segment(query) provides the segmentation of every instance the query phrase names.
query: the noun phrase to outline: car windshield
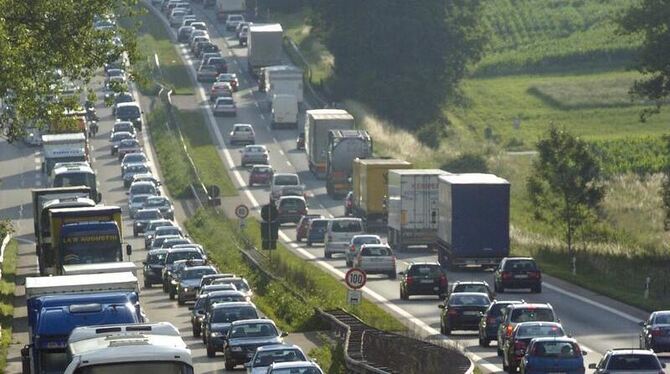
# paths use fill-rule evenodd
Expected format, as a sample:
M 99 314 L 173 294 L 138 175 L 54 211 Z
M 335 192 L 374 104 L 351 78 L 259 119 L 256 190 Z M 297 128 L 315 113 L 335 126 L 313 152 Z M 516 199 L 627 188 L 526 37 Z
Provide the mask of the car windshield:
M 371 244 L 381 244 L 381 240 L 379 238 L 375 237 L 365 236 L 367 237 L 357 237 L 353 239 L 353 243 L 356 245 Z
M 661 366 L 657 358 L 649 354 L 639 355 L 632 354 L 628 355 L 614 355 L 610 358 L 608 367 L 607 368 L 608 371 L 619 370 L 660 370 Z
M 157 253 L 149 253 L 147 257 L 147 263 L 152 264 L 156 264 L 160 263 L 165 259 L 166 253 L 164 252 L 161 252 Z
M 130 105 L 132 106 L 122 106 L 116 109 L 117 116 L 122 117 L 139 117 L 140 115 L 140 111 L 138 107 L 134 106 Z
M 488 293 L 489 291 L 487 287 L 487 286 L 480 284 L 460 284 L 455 287 L 454 288 L 454 292 L 475 292 Z
M 161 236 L 170 235 L 181 235 L 181 232 L 179 228 L 165 224 L 166 227 L 161 227 L 156 229 L 156 236 L 161 235 Z
M 138 204 L 142 204 L 146 202 L 149 196 L 147 195 L 140 195 L 138 196 L 133 196 L 133 198 L 131 200 L 131 204 L 135 205 Z
M 491 303 L 488 297 L 483 295 L 468 295 L 454 294 L 450 298 L 448 304 L 450 306 L 487 306 Z
M 258 315 L 254 307 L 249 306 L 243 307 L 232 307 L 218 308 L 213 310 L 211 320 L 212 323 L 230 323 L 238 320 L 251 319 L 256 319 L 260 317 Z
M 147 160 L 146 156 L 142 153 L 134 153 L 124 156 L 123 162 L 127 164 L 130 163 L 142 163 L 147 161 Z
M 406 274 L 416 276 L 438 276 L 442 274 L 441 269 L 439 265 L 413 265 Z
M 137 220 L 148 220 L 162 218 L 160 212 L 155 210 L 147 210 L 145 211 L 139 211 L 136 213 L 134 218 Z
M 536 342 L 533 346 L 530 353 L 533 356 L 553 358 L 576 358 L 581 357 L 581 352 L 578 346 L 574 342 L 556 341 L 549 341 L 545 342 Z
M 518 328 L 516 335 L 517 338 L 549 337 L 554 336 L 564 336 L 565 334 L 560 326 L 552 325 L 539 325 L 535 324 L 525 325 L 521 324 Z
M 195 251 L 178 251 L 180 252 L 175 252 L 169 253 L 167 257 L 166 258 L 167 263 L 170 264 L 174 263 L 174 262 L 179 260 L 196 259 L 200 259 L 203 257 L 202 256 L 199 252 Z
M 147 165 L 143 164 L 138 164 L 136 165 L 129 165 L 127 169 L 127 172 L 138 173 L 146 173 L 149 169 Z
M 123 141 L 121 140 L 132 138 L 132 136 L 130 133 L 126 132 L 122 132 L 118 133 L 114 133 L 112 137 L 112 141 Z
M 261 351 L 257 352 L 254 358 L 253 366 L 258 367 L 266 367 L 271 365 L 272 363 L 300 361 L 305 361 L 307 360 L 301 351 L 296 349 L 290 348 L 281 349 L 266 351 Z
M 297 175 L 277 175 L 274 180 L 274 184 L 279 186 L 288 185 L 298 185 L 299 183 L 299 179 Z
M 274 325 L 267 323 L 247 323 L 249 324 L 244 324 L 233 327 L 230 332 L 230 336 L 233 338 L 241 338 L 264 337 L 274 337 L 279 335 Z
M 367 256 L 376 257 L 387 256 L 391 256 L 391 250 L 385 247 L 379 247 L 375 246 L 373 247 L 364 247 L 361 251 L 361 256 L 365 257 Z
M 182 279 L 197 279 L 202 278 L 202 276 L 215 273 L 215 270 L 211 268 L 199 268 L 197 269 L 190 269 L 182 271 L 181 276 Z
M 156 192 L 155 186 L 151 184 L 141 184 L 139 185 L 134 185 L 131 187 L 130 194 L 135 195 L 139 194 L 143 194 L 154 195 Z
M 361 222 L 358 220 L 354 220 L 348 219 L 350 220 L 334 220 L 332 224 L 332 232 L 359 232 L 363 231 L 361 226 Z
M 169 205 L 169 201 L 163 198 L 149 198 L 148 200 L 147 198 L 146 206 L 149 207 L 160 207 L 167 206 Z
M 535 262 L 531 260 L 515 260 L 513 261 L 508 261 L 506 262 L 503 270 L 508 271 L 533 271 L 537 270 Z
M 511 317 L 511 321 L 516 323 L 536 321 L 541 321 L 550 322 L 554 320 L 554 316 L 552 310 L 545 308 L 520 308 L 518 309 L 514 309 Z

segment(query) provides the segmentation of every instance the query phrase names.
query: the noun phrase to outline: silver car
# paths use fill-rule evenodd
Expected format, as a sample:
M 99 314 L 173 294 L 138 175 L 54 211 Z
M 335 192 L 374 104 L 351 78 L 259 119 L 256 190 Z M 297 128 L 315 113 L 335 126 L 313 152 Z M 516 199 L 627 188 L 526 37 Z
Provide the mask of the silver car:
M 377 235 L 372 235 L 366 234 L 364 235 L 356 235 L 352 238 L 350 242 L 349 247 L 345 253 L 346 263 L 346 267 L 352 267 L 355 259 L 358 255 L 363 244 L 382 244 L 381 238 Z
M 129 214 L 130 218 L 134 218 L 135 213 L 143 208 L 144 204 L 149 197 L 154 195 L 145 194 L 143 195 L 137 195 L 130 199 L 129 202 Z
M 595 369 L 594 374 L 651 374 L 664 373 L 663 369 L 666 367 L 666 363 L 661 362 L 653 351 L 648 350 L 625 348 L 627 349 L 615 349 L 608 351 L 598 364 L 593 363 L 589 364 L 589 369 Z
M 223 115 L 236 116 L 236 112 L 237 112 L 235 103 L 232 97 L 220 97 L 216 99 L 216 100 L 213 106 L 213 113 L 215 116 L 219 115 Z
M 117 154 L 118 148 L 121 142 L 121 141 L 129 139 L 135 139 L 135 135 L 132 134 L 128 132 L 118 132 L 113 134 L 112 134 L 110 138 L 111 148 L 111 154 L 112 156 Z
M 111 136 L 118 132 L 128 132 L 136 136 L 136 132 L 135 128 L 132 123 L 133 122 L 127 121 L 116 121 L 113 125 L 112 132 Z
M 123 174 L 124 171 L 127 165 L 138 163 L 148 163 L 148 159 L 146 155 L 142 152 L 137 152 L 135 153 L 126 154 L 121 162 L 121 173 Z
M 396 279 L 396 258 L 390 246 L 383 244 L 363 244 L 359 253 L 354 262 L 354 266 L 364 271 L 369 274 L 375 273 L 380 274 L 387 274 L 392 279 Z
M 168 219 L 160 219 L 156 220 L 149 221 L 145 230 L 144 236 L 145 242 L 145 248 L 148 248 L 150 246 L 152 237 L 154 236 L 157 229 L 163 227 L 172 227 L 182 232 L 179 228 L 175 226 L 175 223 Z
M 146 163 L 133 163 L 131 164 L 127 164 L 123 171 L 122 176 L 124 187 L 127 188 L 131 185 L 134 180 L 134 175 L 146 173 L 150 171 L 150 166 Z
M 246 144 L 255 144 L 255 133 L 253 128 L 251 124 L 234 124 L 233 129 L 230 133 L 230 144 L 233 145 L 241 143 Z
M 145 202 L 144 209 L 158 209 L 163 217 L 174 221 L 174 207 L 168 198 L 164 196 L 154 196 L 156 197 L 151 197 Z
M 145 235 L 145 248 L 149 249 L 153 244 L 153 240 L 160 237 L 183 237 L 183 234 L 180 228 L 176 226 L 173 222 L 171 225 L 158 226 L 153 230 L 149 229 L 149 230 Z
M 133 236 L 137 238 L 140 233 L 144 233 L 145 229 L 149 222 L 153 220 L 162 219 L 163 217 L 159 209 L 148 209 L 144 208 L 139 210 L 134 214 Z
M 240 150 L 241 154 L 241 166 L 246 167 L 247 165 L 266 164 L 270 164 L 269 157 L 269 152 L 264 145 L 247 145 L 244 149 Z

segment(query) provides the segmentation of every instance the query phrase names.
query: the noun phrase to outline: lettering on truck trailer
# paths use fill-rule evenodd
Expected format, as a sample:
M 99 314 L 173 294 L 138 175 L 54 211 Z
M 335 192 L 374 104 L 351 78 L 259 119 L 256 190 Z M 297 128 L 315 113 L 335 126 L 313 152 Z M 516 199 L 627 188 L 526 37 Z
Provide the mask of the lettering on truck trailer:
M 63 239 L 63 242 L 67 244 L 85 243 L 92 242 L 116 241 L 118 241 L 118 235 L 91 235 L 89 236 L 81 236 L 67 237 Z

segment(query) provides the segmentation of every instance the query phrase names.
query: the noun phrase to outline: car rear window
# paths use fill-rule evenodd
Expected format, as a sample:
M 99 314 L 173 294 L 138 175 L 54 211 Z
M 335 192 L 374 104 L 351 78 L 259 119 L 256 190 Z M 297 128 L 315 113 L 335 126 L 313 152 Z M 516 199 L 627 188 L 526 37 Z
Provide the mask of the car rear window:
M 265 149 L 263 147 L 257 146 L 249 146 L 247 147 L 246 147 L 245 151 L 251 153 L 261 153 L 265 152 Z
M 506 261 L 504 268 L 504 270 L 509 271 L 534 271 L 538 269 L 534 261 L 530 260 L 514 260 L 512 261 Z
M 632 354 L 628 355 L 613 355 L 610 359 L 607 369 L 610 370 L 660 370 L 661 366 L 657 358 L 651 355 L 639 355 Z
M 369 237 L 358 237 L 353 239 L 353 243 L 357 245 L 368 244 L 381 244 L 381 240 L 375 237 L 371 237 L 367 236 Z
M 511 304 L 505 303 L 496 303 L 496 304 L 492 306 L 490 312 L 488 313 L 492 316 L 497 317 L 502 315 L 502 310 Z
M 314 228 L 319 228 L 326 227 L 328 223 L 328 220 L 312 220 L 311 223 L 311 227 Z
M 271 171 L 272 170 L 268 167 L 257 167 L 259 168 L 254 168 L 253 171 L 255 173 L 260 173 L 258 174 L 265 173 L 270 173 Z
M 581 356 L 581 352 L 579 348 L 576 344 L 571 342 L 552 341 L 550 342 L 536 342 L 531 350 L 530 354 L 534 356 L 552 358 L 576 358 Z
M 653 324 L 670 324 L 670 314 L 668 313 L 662 313 L 664 314 L 658 313 L 660 314 L 656 314 L 653 321 Z
M 136 213 L 135 218 L 137 220 L 146 220 L 162 218 L 159 211 L 154 210 L 150 210 L 148 211 L 140 211 Z
M 230 336 L 233 338 L 245 338 L 273 336 L 277 336 L 279 334 L 273 324 L 267 323 L 249 323 L 246 324 L 235 326 L 231 329 Z
M 516 335 L 517 338 L 527 338 L 542 337 L 563 336 L 565 335 L 563 331 L 559 326 L 547 325 L 538 325 L 532 324 L 527 326 L 523 325 L 519 325 Z
M 296 185 L 300 182 L 297 175 L 278 175 L 280 176 L 275 176 L 274 183 L 276 185 Z
M 470 295 L 454 294 L 450 298 L 448 304 L 450 306 L 486 306 L 490 304 L 489 298 L 483 295 Z
M 359 232 L 363 231 L 360 220 L 334 220 L 332 226 L 332 232 Z
M 305 202 L 299 199 L 284 199 L 283 201 L 282 199 L 280 206 L 286 208 L 300 208 L 305 206 Z
M 409 268 L 408 275 L 421 276 L 436 276 L 442 274 L 441 268 L 437 265 L 414 265 Z
M 391 256 L 391 252 L 388 248 L 382 247 L 366 247 L 368 248 L 363 248 L 361 252 L 361 256 Z
M 512 311 L 511 321 L 516 323 L 537 321 L 541 321 L 550 322 L 554 321 L 554 315 L 552 309 L 542 308 L 517 308 Z
M 454 292 L 478 292 L 487 293 L 489 292 L 488 288 L 484 285 L 474 284 L 461 284 L 454 287 Z

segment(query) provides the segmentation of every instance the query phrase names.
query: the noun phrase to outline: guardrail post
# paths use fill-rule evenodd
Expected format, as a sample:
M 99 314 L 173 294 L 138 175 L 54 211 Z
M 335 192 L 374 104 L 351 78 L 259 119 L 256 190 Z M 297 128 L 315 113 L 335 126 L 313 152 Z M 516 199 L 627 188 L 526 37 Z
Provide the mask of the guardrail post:
M 651 277 L 647 276 L 649 277 L 646 277 L 644 294 L 644 298 L 647 299 L 649 298 L 650 286 L 651 281 Z

